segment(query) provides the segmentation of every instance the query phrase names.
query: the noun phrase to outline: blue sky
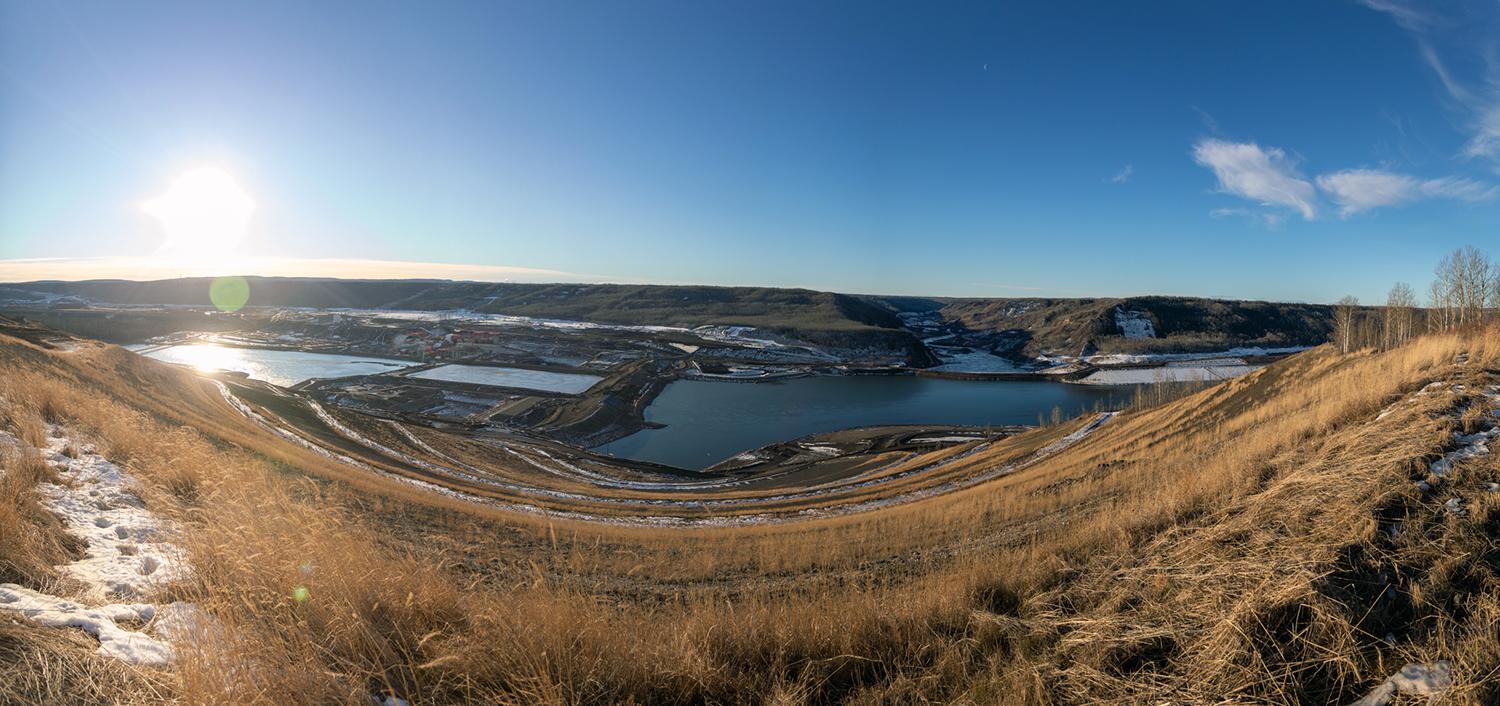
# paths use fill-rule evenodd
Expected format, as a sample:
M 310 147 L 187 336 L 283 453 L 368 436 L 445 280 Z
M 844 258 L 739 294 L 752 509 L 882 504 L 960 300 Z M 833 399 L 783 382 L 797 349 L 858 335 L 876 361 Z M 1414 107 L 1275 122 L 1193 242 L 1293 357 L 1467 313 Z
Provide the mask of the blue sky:
M 231 175 L 255 203 L 244 238 L 212 268 L 411 276 L 803 286 L 843 291 L 968 296 L 1181 294 L 1326 302 L 1349 293 L 1374 301 L 1397 279 L 1423 288 L 1443 253 L 1469 243 L 1500 254 L 1500 7 L 1492 2 L 1407 3 L 1389 0 L 1291 2 L 843 3 L 769 2 L 93 3 L 0 3 L 0 277 L 159 273 L 164 232 L 141 207 L 182 173 L 209 165 Z

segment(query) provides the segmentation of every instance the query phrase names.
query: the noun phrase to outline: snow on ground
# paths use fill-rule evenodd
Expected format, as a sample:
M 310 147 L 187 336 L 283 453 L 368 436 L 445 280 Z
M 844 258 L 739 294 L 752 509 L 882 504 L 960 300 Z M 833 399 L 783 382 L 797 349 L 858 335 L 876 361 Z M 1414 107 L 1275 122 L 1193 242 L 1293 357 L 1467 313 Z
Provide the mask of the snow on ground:
M 799 444 L 799 447 L 806 451 L 819 455 L 826 456 L 835 456 L 841 453 L 840 449 L 833 446 L 814 444 L 805 444 Z
M 1488 455 L 1490 451 L 1487 443 L 1500 436 L 1500 425 L 1495 425 L 1496 410 L 1500 405 L 1500 387 L 1492 385 L 1484 393 L 1490 404 L 1490 428 L 1470 434 L 1456 434 L 1453 440 L 1462 445 L 1430 464 L 1429 469 L 1433 477 L 1439 481 L 1443 480 L 1452 470 L 1454 465 L 1463 461 Z M 1417 394 L 1427 393 L 1433 386 L 1430 385 Z M 1455 391 L 1462 391 L 1461 386 L 1454 386 Z
M 594 386 L 602 378 L 596 375 L 576 373 L 564 373 L 511 368 L 455 364 L 448 364 L 410 374 L 409 377 L 453 382 L 557 392 L 567 394 L 579 394 Z
M 1244 366 L 1249 364 L 1243 358 L 1231 357 L 1202 359 L 1179 361 L 1168 361 L 1165 367 L 1211 367 L 1234 366 Z
M 1310 345 L 1274 348 L 1256 347 L 1238 347 L 1216 352 L 1164 353 L 1129 354 L 1103 354 L 1086 357 L 1083 361 L 1099 366 L 1122 365 L 1143 365 L 1165 363 L 1176 361 L 1192 361 L 1231 357 L 1239 358 L 1289 354 L 1311 349 Z M 1041 359 L 1056 361 L 1070 361 L 1075 359 L 1067 356 L 1045 356 Z
M 711 340 L 721 342 L 760 348 L 771 348 L 786 347 L 783 343 L 772 339 L 752 337 L 750 334 L 756 330 L 754 327 L 742 326 L 705 325 L 693 328 L 691 332 L 706 340 Z
M 511 326 L 579 331 L 586 330 L 608 330 L 646 332 L 687 332 L 687 328 L 670 326 L 612 324 L 475 312 L 463 309 L 428 311 L 337 308 L 323 311 L 383 319 L 443 323 L 482 323 L 500 326 Z
M 67 530 L 87 542 L 84 558 L 59 567 L 60 573 L 80 585 L 79 602 L 11 584 L 0 585 L 0 609 L 16 611 L 36 623 L 52 627 L 79 627 L 100 640 L 99 653 L 134 664 L 161 666 L 172 660 L 171 638 L 183 636 L 196 620 L 196 609 L 188 604 L 111 603 L 107 601 L 142 599 L 164 584 L 185 577 L 190 571 L 181 548 L 171 541 L 171 529 L 148 510 L 131 488 L 133 481 L 118 467 L 86 445 L 75 444 L 56 426 L 50 429 L 45 461 L 59 474 L 62 484 L 42 483 L 38 486 L 44 506 L 62 519 Z M 128 629 L 120 624 L 148 626 L 149 631 Z M 72 456 L 63 452 L 71 446 Z
M 735 345 L 743 350 L 775 354 L 772 359 L 793 362 L 799 359 L 811 362 L 838 362 L 840 357 L 814 346 L 794 340 L 789 342 L 775 339 L 751 336 L 759 330 L 748 326 L 732 326 L 707 325 L 694 328 L 690 331 L 702 339 Z M 717 354 L 724 355 L 727 351 L 719 350 Z
M 1148 313 L 1143 311 L 1127 311 L 1120 307 L 1116 307 L 1114 311 L 1115 321 L 1123 336 L 1127 338 L 1156 338 L 1156 334 Z
M 1120 368 L 1099 370 L 1075 382 L 1080 384 L 1101 385 L 1125 385 L 1148 384 L 1171 382 L 1189 382 L 1223 380 L 1249 373 L 1262 367 L 1243 364 L 1207 365 L 1195 365 L 1179 363 L 1161 367 L 1147 368 Z
M 1386 706 L 1397 694 L 1426 695 L 1428 703 L 1436 703 L 1442 694 L 1452 688 L 1454 681 L 1452 673 L 1452 662 L 1444 660 L 1429 664 L 1411 663 L 1404 666 L 1375 689 L 1364 697 L 1349 706 Z

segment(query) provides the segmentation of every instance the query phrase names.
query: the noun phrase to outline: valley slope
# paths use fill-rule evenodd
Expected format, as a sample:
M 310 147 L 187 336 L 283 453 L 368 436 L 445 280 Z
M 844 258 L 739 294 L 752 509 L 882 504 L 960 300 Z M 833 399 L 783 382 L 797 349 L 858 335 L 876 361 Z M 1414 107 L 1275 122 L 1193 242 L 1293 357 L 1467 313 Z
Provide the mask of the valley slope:
M 0 410 L 22 446 L 5 454 L 8 480 L 39 424 L 89 443 L 138 478 L 146 508 L 180 525 L 192 573 L 152 600 L 192 600 L 213 623 L 169 671 L 122 670 L 79 639 L 57 642 L 58 628 L 0 622 L 6 648 L 28 657 L 4 661 L 2 695 L 15 700 L 52 690 L 85 701 L 210 703 L 230 696 L 286 703 L 352 702 L 390 695 L 418 703 L 876 703 L 935 701 L 977 703 L 1350 702 L 1408 663 L 1447 674 L 1450 701 L 1478 705 L 1500 696 L 1494 617 L 1500 614 L 1500 565 L 1491 534 L 1500 517 L 1500 465 L 1484 443 L 1500 434 L 1500 330 L 1428 335 L 1395 350 L 1340 355 L 1323 346 L 1177 400 L 940 449 L 871 448 L 877 462 L 832 468 L 813 476 L 736 485 L 733 473 L 693 478 L 595 462 L 568 467 L 533 439 L 473 439 L 460 432 L 331 414 L 257 386 L 203 378 L 105 345 L 15 325 L 0 340 Z M 25 546 L 12 543 L 0 557 L 0 577 L 39 590 L 68 591 Z M 26 536 L 56 537 L 44 514 L 0 510 L 0 519 Z M 7 509 L 34 491 L 7 482 Z
M 997 353 L 1029 358 L 1044 354 L 1077 355 L 1085 349 L 1107 353 L 1210 351 L 1249 346 L 1277 348 L 1315 345 L 1326 341 L 1332 328 L 1332 307 L 1324 305 L 1170 297 L 1095 298 L 1081 299 L 1037 298 L 962 299 L 864 295 L 777 288 L 591 284 L 528 284 L 409 280 L 357 280 L 249 277 L 250 309 L 297 307 L 435 311 L 452 310 L 629 325 L 685 326 L 724 325 L 758 327 L 819 345 L 849 348 L 868 346 L 911 351 L 919 361 L 917 338 L 904 327 L 901 314 L 932 312 L 943 322 L 978 333 L 1004 333 L 993 341 Z M 188 278 L 145 282 L 114 280 L 74 282 L 38 282 L 0 285 L 0 308 L 43 318 L 50 324 L 117 341 L 124 333 L 81 314 L 62 314 L 88 305 L 206 307 L 210 278 Z M 163 333 L 174 325 L 158 321 L 171 314 L 136 314 L 140 327 Z M 1121 318 L 1150 323 L 1149 329 L 1121 327 Z

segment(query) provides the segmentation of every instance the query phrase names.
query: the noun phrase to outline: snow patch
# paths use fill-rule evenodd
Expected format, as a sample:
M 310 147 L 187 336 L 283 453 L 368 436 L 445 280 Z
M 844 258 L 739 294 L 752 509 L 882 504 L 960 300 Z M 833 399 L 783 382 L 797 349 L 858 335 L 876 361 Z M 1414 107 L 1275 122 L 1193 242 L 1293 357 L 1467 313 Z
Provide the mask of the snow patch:
M 1179 362 L 1160 367 L 1148 368 L 1123 368 L 1099 370 L 1075 382 L 1082 384 L 1097 385 L 1131 385 L 1176 382 L 1220 381 L 1247 374 L 1261 367 L 1242 364 L 1202 365 L 1195 365 Z
M 81 597 L 90 602 L 141 598 L 167 583 L 185 577 L 190 572 L 181 549 L 170 541 L 170 530 L 145 508 L 140 498 L 129 489 L 133 482 L 121 469 L 85 445 L 71 457 L 62 452 L 73 443 L 56 427 L 51 428 L 45 452 L 48 464 L 58 473 L 63 484 L 41 483 L 37 487 L 46 508 L 61 518 L 69 532 L 87 541 L 85 557 L 57 568 L 82 586 Z M 133 664 L 160 666 L 172 661 L 173 649 L 167 639 L 184 633 L 180 628 L 190 621 L 181 616 L 196 612 L 191 605 L 177 604 L 161 607 L 146 603 L 103 603 L 94 607 L 13 584 L 0 584 L 0 608 L 16 611 L 41 626 L 82 628 L 100 641 L 99 653 Z M 149 624 L 155 617 L 154 636 L 121 627 L 120 623 Z
M 1361 699 L 1350 704 L 1350 706 L 1386 706 L 1396 694 L 1427 695 L 1431 701 L 1453 687 L 1452 662 L 1444 660 L 1430 664 L 1407 664 L 1398 672 L 1387 679 L 1378 687 Z
M 1122 365 L 1148 365 L 1180 361 L 1197 361 L 1221 358 L 1236 358 L 1286 355 L 1307 350 L 1312 346 L 1269 347 L 1237 347 L 1222 351 L 1181 353 L 1109 354 L 1102 354 L 1085 357 L 1082 361 L 1101 366 Z M 1049 361 L 1070 362 L 1078 359 L 1071 356 L 1044 355 L 1039 358 Z
M 77 603 L 12 584 L 0 584 L 0 608 L 16 611 L 37 624 L 49 627 L 77 627 L 96 637 L 100 643 L 98 653 L 132 664 L 159 666 L 171 661 L 173 654 L 171 645 L 165 641 L 140 632 L 125 629 L 119 626 L 121 622 L 146 624 L 156 615 L 156 606 L 149 604 L 108 604 L 90 608 Z
M 842 452 L 839 448 L 831 446 L 814 444 L 799 444 L 800 448 L 811 453 L 823 456 L 837 456 Z
M 1488 455 L 1490 451 L 1487 443 L 1500 436 L 1500 426 L 1491 426 L 1491 428 L 1471 434 L 1456 434 L 1453 440 L 1462 445 L 1430 464 L 1429 470 L 1436 479 L 1442 480 L 1451 472 L 1455 464 L 1463 461 Z M 1500 393 L 1486 392 L 1486 396 L 1489 400 L 1493 409 L 1494 405 L 1500 402 Z M 1426 393 L 1432 386 L 1431 384 L 1418 394 Z
M 1127 311 L 1117 306 L 1114 310 L 1114 319 L 1124 337 L 1137 339 L 1156 338 L 1156 332 L 1147 312 L 1143 311 Z

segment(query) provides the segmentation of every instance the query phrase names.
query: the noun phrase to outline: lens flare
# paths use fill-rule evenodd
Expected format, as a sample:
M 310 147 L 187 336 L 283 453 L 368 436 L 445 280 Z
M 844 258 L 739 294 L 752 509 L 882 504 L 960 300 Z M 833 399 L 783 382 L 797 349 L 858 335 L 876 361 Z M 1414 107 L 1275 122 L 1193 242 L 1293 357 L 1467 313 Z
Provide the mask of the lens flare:
M 247 280 L 243 277 L 231 276 L 215 278 L 211 283 L 209 294 L 211 302 L 218 310 L 228 313 L 236 312 L 245 306 L 250 296 L 250 288 Z

